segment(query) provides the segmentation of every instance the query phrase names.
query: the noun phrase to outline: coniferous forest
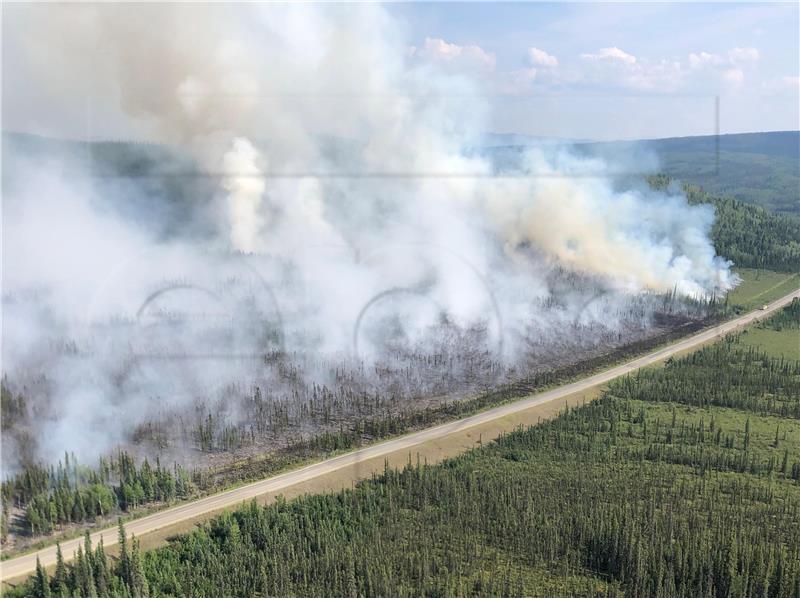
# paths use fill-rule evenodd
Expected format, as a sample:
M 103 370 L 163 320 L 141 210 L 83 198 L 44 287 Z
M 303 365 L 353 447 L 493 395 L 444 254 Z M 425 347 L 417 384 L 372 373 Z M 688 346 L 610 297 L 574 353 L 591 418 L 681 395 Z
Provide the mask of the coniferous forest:
M 580 363 L 540 371 L 467 400 L 454 400 L 422 408 L 410 406 L 400 413 L 390 411 L 386 405 L 398 403 L 391 394 L 348 393 L 335 388 L 308 389 L 308 405 L 291 417 L 282 402 L 277 405 L 263 397 L 259 388 L 244 398 L 249 426 L 228 424 L 223 418 L 207 413 L 181 432 L 190 439 L 189 444 L 205 454 L 229 451 L 254 445 L 256 436 L 275 434 L 282 429 L 307 421 L 310 412 L 326 427 L 322 433 L 308 438 L 289 438 L 286 448 L 273 452 L 271 459 L 251 459 L 247 464 L 213 472 L 205 468 L 185 469 L 167 457 L 162 464 L 154 459 L 141 461 L 123 450 L 103 458 L 98 466 L 86 467 L 67 456 L 58 465 L 26 460 L 16 473 L 3 481 L 0 517 L 0 538 L 4 543 L 10 534 L 22 538 L 35 538 L 87 522 L 107 521 L 119 514 L 162 505 L 219 489 L 238 481 L 261 478 L 307 458 L 314 458 L 327 451 L 351 449 L 367 441 L 405 432 L 448 419 L 558 383 L 666 341 L 677 333 L 691 332 L 685 324 L 673 332 L 628 343 L 612 352 L 582 359 Z M 690 202 L 712 204 L 716 214 L 712 237 L 717 253 L 731 257 L 738 266 L 797 272 L 800 262 L 800 220 L 790 215 L 771 213 L 760 207 L 745 204 L 733 199 L 713 196 L 696 187 L 683 188 Z M 10 434 L 26 428 L 37 408 L 28 396 L 12 392 L 5 376 L 0 385 L 3 431 Z M 134 432 L 134 442 L 162 448 L 169 436 L 155 421 Z M 340 403 L 359 411 L 356 422 L 331 425 L 333 407 Z M 700 307 L 717 317 L 723 317 L 731 311 L 726 302 Z M 649 178 L 650 186 L 665 190 L 673 181 L 663 175 Z M 709 323 L 710 319 L 692 324 L 698 326 Z M 721 393 L 721 386 L 711 389 Z
M 0 598 L 528 598 L 800 598 L 800 61 L 800 2 L 620 2 L 606 10 L 586 2 L 327 2 L 13 2 L 2 9 L 2 72 L 6 72 L 0 139 Z
M 117 561 L 106 557 L 102 547 L 85 546 L 72 566 L 61 564 L 52 576 L 40 570 L 35 578 L 8 596 L 34 595 L 217 596 L 533 596 L 573 595 L 797 597 L 800 593 L 800 361 L 770 356 L 733 336 L 695 353 L 613 382 L 601 398 L 534 427 L 508 434 L 497 441 L 439 465 L 428 465 L 411 459 L 402 471 L 392 470 L 340 493 L 308 496 L 263 507 L 253 504 L 218 518 L 162 548 L 142 554 L 135 540 L 125 543 Z M 800 323 L 800 305 L 796 302 L 765 325 L 792 334 Z
M 706 320 L 688 322 L 673 330 L 626 345 L 606 354 L 554 369 L 531 373 L 513 382 L 502 384 L 467 399 L 448 401 L 421 409 L 410 407 L 397 414 L 381 413 L 356 421 L 353 425 L 294 440 L 279 450 L 271 452 L 265 458 L 253 459 L 216 469 L 199 467 L 186 468 L 175 462 L 167 466 L 156 456 L 152 462 L 145 457 L 138 466 L 134 456 L 122 449 L 111 455 L 101 458 L 95 467 L 79 463 L 74 455 L 67 454 L 54 466 L 30 461 L 0 484 L 0 540 L 6 541 L 11 531 L 30 539 L 58 533 L 81 524 L 103 525 L 124 514 L 129 515 L 148 508 L 155 508 L 221 490 L 235 483 L 263 478 L 309 459 L 319 458 L 331 452 L 356 448 L 369 441 L 389 437 L 457 418 L 567 382 L 622 360 L 640 354 L 695 330 L 714 320 L 710 317 Z M 226 432 L 237 428 L 223 427 L 210 415 L 198 422 L 194 435 L 201 450 L 225 451 L 235 447 L 226 443 Z M 28 412 L 30 408 L 24 395 L 11 393 L 4 378 L 0 385 L 0 400 L 4 430 L 20 423 L 15 414 Z M 361 397 L 361 404 L 368 407 L 393 398 L 376 395 Z M 343 397 L 332 395 L 326 387 L 321 387 L 320 402 L 335 403 Z M 726 306 L 712 300 L 706 307 L 719 316 L 725 312 Z M 254 403 L 262 402 L 260 389 L 256 387 L 253 399 Z M 15 511 L 22 516 L 13 517 Z

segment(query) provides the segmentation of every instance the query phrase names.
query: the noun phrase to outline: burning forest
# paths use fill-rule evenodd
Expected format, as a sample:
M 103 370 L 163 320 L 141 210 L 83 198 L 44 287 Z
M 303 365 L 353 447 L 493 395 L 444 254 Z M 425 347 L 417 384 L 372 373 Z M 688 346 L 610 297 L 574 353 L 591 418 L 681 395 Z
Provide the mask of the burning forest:
M 690 205 L 679 190 L 653 191 L 644 180 L 617 180 L 606 162 L 574 154 L 567 145 L 528 148 L 512 168 L 477 152 L 487 111 L 481 81 L 420 60 L 396 20 L 382 6 L 260 6 L 234 11 L 205 7 L 160 6 L 157 27 L 146 8 L 83 6 L 68 9 L 27 7 L 26 30 L 50 35 L 65 51 L 46 58 L 19 39 L 19 50 L 36 86 L 62 98 L 89 93 L 94 112 L 116 115 L 137 142 L 74 140 L 8 134 L 4 136 L 3 386 L 16 405 L 4 422 L 3 465 L 6 477 L 28 462 L 54 463 L 68 452 L 88 464 L 123 447 L 136 455 L 196 466 L 309 441 L 320 434 L 363 429 L 363 424 L 444 406 L 543 373 L 563 370 L 712 316 L 714 300 L 737 283 L 729 261 L 715 253 L 709 235 L 715 214 L 709 206 Z

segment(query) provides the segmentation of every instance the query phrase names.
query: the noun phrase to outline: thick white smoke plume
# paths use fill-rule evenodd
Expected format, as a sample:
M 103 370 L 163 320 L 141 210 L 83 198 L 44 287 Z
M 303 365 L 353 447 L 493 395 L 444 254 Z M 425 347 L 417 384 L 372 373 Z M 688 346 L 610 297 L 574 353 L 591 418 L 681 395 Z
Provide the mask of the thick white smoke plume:
M 264 219 L 261 207 L 266 186 L 257 163 L 259 157 L 256 149 L 246 138 L 235 138 L 232 149 L 223 156 L 223 165 L 224 173 L 230 173 L 222 182 L 228 193 L 227 197 L 231 229 L 230 233 L 232 245 L 241 251 L 251 253 L 263 247 L 262 234 Z
M 716 255 L 709 239 L 713 210 L 686 204 L 685 197 L 638 188 L 623 190 L 605 176 L 603 163 L 571 156 L 567 148 L 528 151 L 520 167 L 508 172 L 476 150 L 489 113 L 479 80 L 441 70 L 409 52 L 402 25 L 380 5 L 115 5 L 13 6 L 4 11 L 16 68 L 25 69 L 30 87 L 12 93 L 50 97 L 54 113 L 71 114 L 69 104 L 87 101 L 92 111 L 154 144 L 112 149 L 158 155 L 145 167 L 89 147 L 90 160 L 76 153 L 47 158 L 7 145 L 4 173 L 4 372 L 24 392 L 48 397 L 32 439 L 39 454 L 50 459 L 69 448 L 90 456 L 129 440 L 131 427 L 220 397 L 247 393 L 254 385 L 279 386 L 255 356 L 277 349 L 300 360 L 309 379 L 325 383 L 330 360 L 379 360 L 388 350 L 408 357 L 416 346 L 470 343 L 472 333 L 499 364 L 518 373 L 572 344 L 583 347 L 652 325 L 654 291 L 704 298 L 734 285 L 729 263 Z M 409 395 L 443 391 L 428 380 Z M 464 365 L 464 377 L 483 375 L 474 365 Z M 201 353 L 202 364 L 175 357 Z M 27 123 L 5 122 L 6 130 L 31 125 Z

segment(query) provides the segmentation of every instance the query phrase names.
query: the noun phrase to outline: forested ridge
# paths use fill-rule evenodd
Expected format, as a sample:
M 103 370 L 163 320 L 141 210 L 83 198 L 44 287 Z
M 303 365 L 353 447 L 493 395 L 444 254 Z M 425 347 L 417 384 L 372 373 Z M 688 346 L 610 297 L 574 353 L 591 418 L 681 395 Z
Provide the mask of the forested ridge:
M 800 363 L 744 347 L 736 335 L 700 351 L 616 381 L 601 398 L 534 427 L 516 432 L 437 466 L 411 461 L 403 471 L 390 470 L 349 490 L 327 495 L 314 495 L 262 507 L 252 504 L 220 517 L 161 548 L 141 555 L 133 542 L 113 565 L 88 545 L 74 565 L 62 565 L 56 580 L 41 572 L 27 585 L 8 594 L 41 596 L 78 590 L 83 597 L 99 590 L 99 578 L 110 595 L 241 596 L 539 596 L 571 595 L 800 597 Z M 800 324 L 800 305 L 797 301 L 768 323 L 791 334 Z
M 715 195 L 730 197 L 742 202 L 763 207 L 772 212 L 800 215 L 800 132 L 796 131 L 775 132 L 664 139 L 633 143 L 641 150 L 649 150 L 658 155 L 660 168 L 671 177 L 698 186 Z M 624 150 L 624 144 L 611 144 L 605 148 L 608 152 L 616 145 L 617 150 Z
M 698 136 L 642 140 L 595 142 L 577 142 L 565 146 L 574 154 L 604 161 L 612 171 L 626 172 L 633 169 L 653 167 L 673 179 L 699 187 L 716 196 L 730 197 L 742 203 L 762 207 L 771 213 L 800 215 L 800 131 L 775 131 L 771 132 Z M 498 166 L 505 167 L 518 164 L 519 158 L 531 147 L 547 150 L 548 146 L 540 140 L 511 135 L 493 135 L 487 139 L 487 145 L 480 150 L 483 155 L 491 156 Z

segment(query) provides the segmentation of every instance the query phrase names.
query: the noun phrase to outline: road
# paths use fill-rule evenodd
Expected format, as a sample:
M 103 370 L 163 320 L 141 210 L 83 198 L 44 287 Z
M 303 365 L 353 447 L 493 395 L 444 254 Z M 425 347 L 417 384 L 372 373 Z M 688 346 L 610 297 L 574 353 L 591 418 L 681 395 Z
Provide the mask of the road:
M 532 407 L 584 391 L 641 368 L 662 361 L 671 356 L 697 347 L 760 319 L 789 303 L 794 298 L 800 298 L 800 288 L 760 309 L 678 341 L 654 352 L 572 383 L 470 416 L 366 447 L 263 480 L 203 498 L 128 522 L 125 527 L 128 535 L 140 536 L 223 509 L 236 506 L 258 496 L 278 491 L 336 471 L 366 460 L 413 448 L 417 445 L 526 410 Z M 10 580 L 23 577 L 35 571 L 37 556 L 46 568 L 56 562 L 56 547 L 52 546 L 0 563 L 0 580 Z M 118 542 L 118 529 L 114 527 L 91 534 L 91 539 L 94 546 L 102 539 L 106 548 Z M 68 561 L 83 542 L 83 537 L 62 542 L 62 553 Z

